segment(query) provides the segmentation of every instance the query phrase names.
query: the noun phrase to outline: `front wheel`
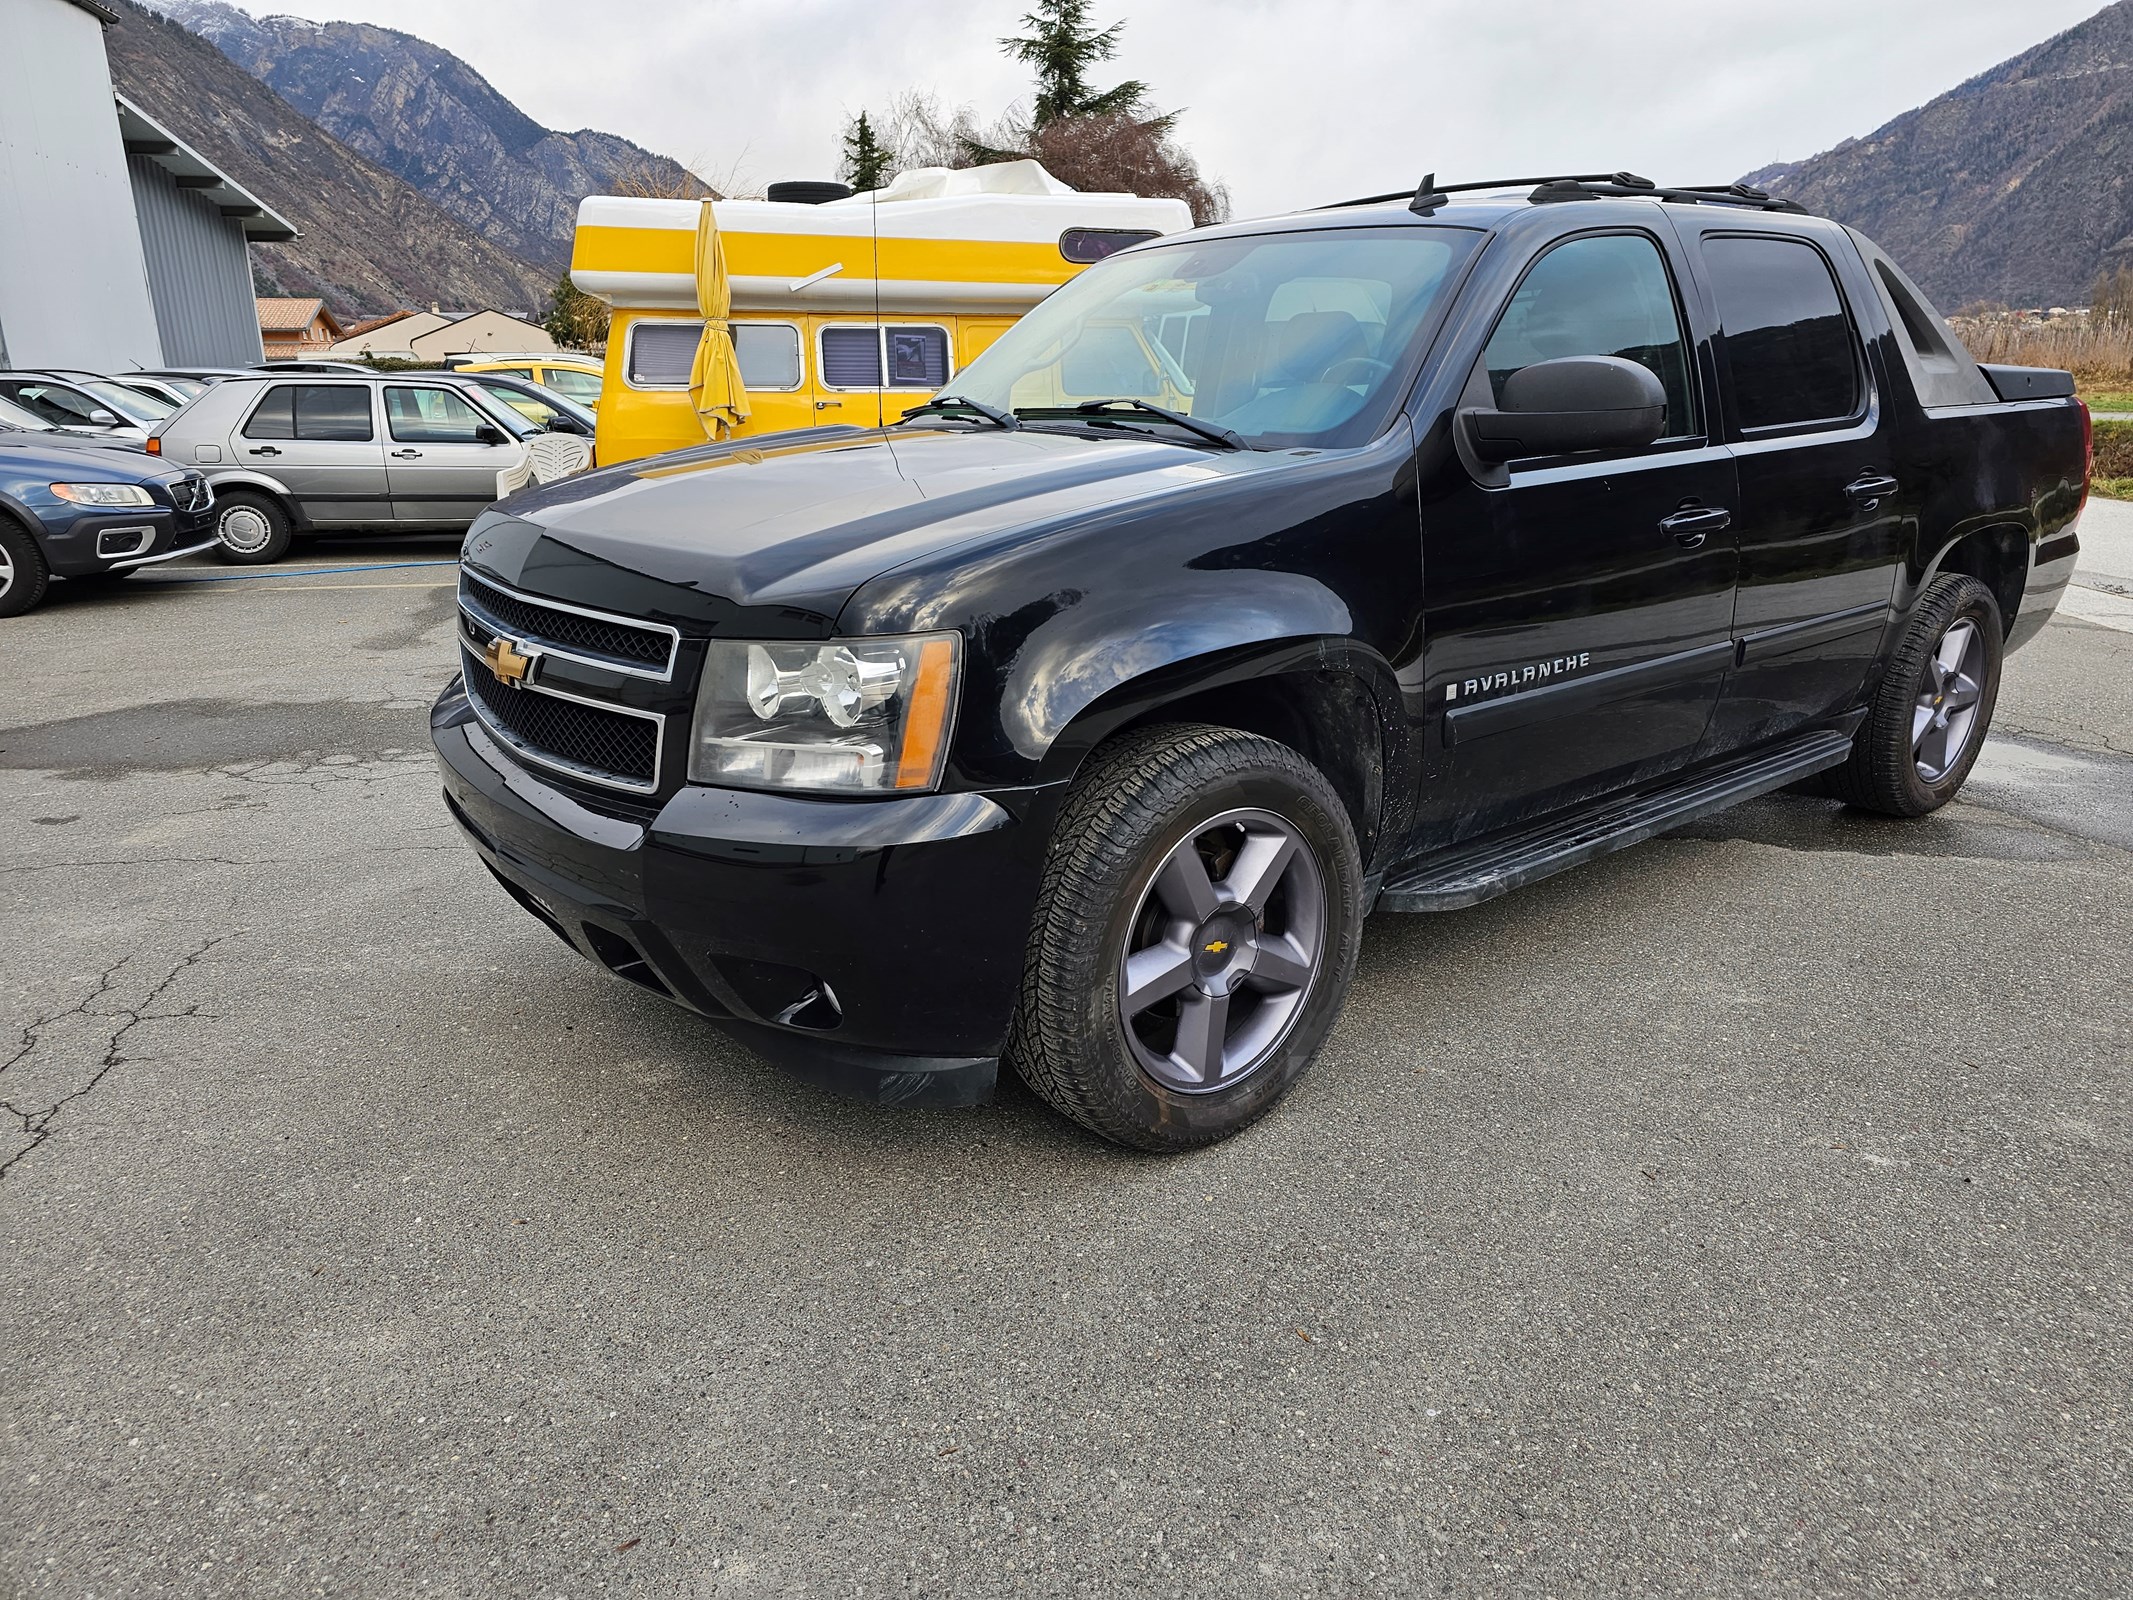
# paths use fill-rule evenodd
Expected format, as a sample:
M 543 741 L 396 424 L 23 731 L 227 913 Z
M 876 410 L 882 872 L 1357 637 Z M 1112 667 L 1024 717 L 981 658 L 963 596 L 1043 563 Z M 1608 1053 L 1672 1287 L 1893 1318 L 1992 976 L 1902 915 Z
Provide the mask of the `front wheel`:
M 1169 726 L 1132 733 L 1096 753 L 1064 805 L 1040 891 L 1007 1060 L 1044 1100 L 1088 1129 L 1121 1144 L 1166 1153 L 1226 1138 L 1260 1116 L 1302 1075 L 1337 1015 L 1353 976 L 1361 925 L 1361 863 L 1349 814 L 1325 777 L 1298 753 L 1269 739 L 1212 726 Z
M 1978 757 L 1996 702 L 2004 644 L 2002 619 L 1991 591 L 1973 577 L 1943 574 L 1926 587 L 1893 653 L 1847 763 L 1830 774 L 1827 792 L 1855 807 L 1894 816 L 1915 817 L 1933 811 L 1955 796 Z
M 49 571 L 39 546 L 29 533 L 4 514 L 0 514 L 0 617 L 11 617 L 31 610 L 44 598 L 48 585 Z
M 219 497 L 215 526 L 221 560 L 237 564 L 265 564 L 277 561 L 289 550 L 293 535 L 291 520 L 285 508 L 270 496 L 252 491 L 236 490 Z

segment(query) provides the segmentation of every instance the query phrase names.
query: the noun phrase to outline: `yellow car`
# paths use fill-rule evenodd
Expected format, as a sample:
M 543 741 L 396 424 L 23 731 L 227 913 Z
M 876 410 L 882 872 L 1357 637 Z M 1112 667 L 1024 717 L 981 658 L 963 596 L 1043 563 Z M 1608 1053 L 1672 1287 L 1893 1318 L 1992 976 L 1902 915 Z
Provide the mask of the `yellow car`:
M 516 374 L 552 390 L 596 412 L 603 388 L 602 369 L 597 357 L 551 356 L 510 357 L 458 364 L 454 370 L 466 373 L 498 372 Z

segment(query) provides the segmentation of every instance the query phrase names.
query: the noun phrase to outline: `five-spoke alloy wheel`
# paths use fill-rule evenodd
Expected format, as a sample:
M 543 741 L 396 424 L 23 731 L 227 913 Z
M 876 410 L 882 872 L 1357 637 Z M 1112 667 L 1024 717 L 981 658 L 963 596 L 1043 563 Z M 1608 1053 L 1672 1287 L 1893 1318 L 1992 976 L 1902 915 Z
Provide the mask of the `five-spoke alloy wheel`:
M 1912 720 L 1914 758 L 1920 778 L 1929 785 L 1941 780 L 1967 753 L 1972 733 L 1977 729 L 1985 672 L 1985 639 L 1976 621 L 1960 617 L 1950 624 L 1927 659 L 1925 680 L 1920 688 Z
M 1996 700 L 2004 638 L 2001 612 L 1992 591 L 1973 577 L 1945 573 L 1928 582 L 1890 656 L 1846 764 L 1828 774 L 1817 786 L 1854 806 L 1895 816 L 1918 817 L 1946 803 L 1960 788 L 1981 750 Z
M 1186 1094 L 1229 1086 L 1267 1060 L 1305 1007 L 1324 946 L 1326 919 L 1323 877 L 1314 854 L 1296 827 L 1270 811 L 1245 810 L 1219 815 L 1178 843 L 1162 861 L 1141 897 L 1118 978 L 1120 1013 L 1135 1057 L 1151 1076 Z
M 1228 1136 L 1263 1114 L 1302 1075 L 1336 1017 L 1354 971 L 1361 919 L 1362 872 L 1353 819 L 1326 776 L 1294 749 L 1262 736 L 1207 725 L 1168 725 L 1126 733 L 1090 756 L 1061 810 L 1039 893 L 1006 1059 L 1040 1095 L 1067 1116 L 1115 1142 L 1150 1150 L 1181 1151 Z

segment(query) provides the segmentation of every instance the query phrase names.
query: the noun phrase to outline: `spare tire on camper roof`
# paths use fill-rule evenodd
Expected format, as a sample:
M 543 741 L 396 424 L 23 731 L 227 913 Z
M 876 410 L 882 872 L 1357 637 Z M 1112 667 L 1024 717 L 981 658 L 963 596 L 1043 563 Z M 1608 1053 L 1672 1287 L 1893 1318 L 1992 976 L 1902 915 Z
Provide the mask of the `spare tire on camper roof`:
M 771 183 L 766 190 L 766 199 L 772 202 L 807 204 L 821 204 L 850 197 L 854 192 L 850 186 L 840 182 L 812 180 L 796 180 Z

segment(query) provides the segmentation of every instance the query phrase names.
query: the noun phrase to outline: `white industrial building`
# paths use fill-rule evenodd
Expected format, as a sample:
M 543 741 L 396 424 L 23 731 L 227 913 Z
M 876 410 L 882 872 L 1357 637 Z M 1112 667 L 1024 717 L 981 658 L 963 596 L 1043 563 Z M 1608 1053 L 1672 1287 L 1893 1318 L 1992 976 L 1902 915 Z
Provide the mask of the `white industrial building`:
M 0 284 L 0 368 L 63 366 L 108 371 L 165 365 L 240 365 L 262 359 L 248 248 L 249 242 L 293 239 L 293 227 L 114 91 L 102 30 L 115 16 L 95 0 L 0 0 Z

